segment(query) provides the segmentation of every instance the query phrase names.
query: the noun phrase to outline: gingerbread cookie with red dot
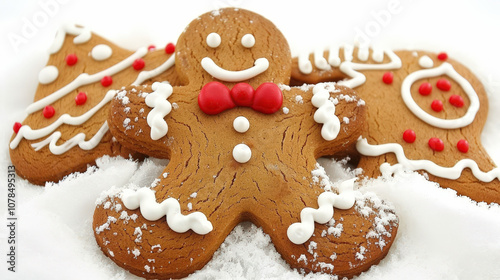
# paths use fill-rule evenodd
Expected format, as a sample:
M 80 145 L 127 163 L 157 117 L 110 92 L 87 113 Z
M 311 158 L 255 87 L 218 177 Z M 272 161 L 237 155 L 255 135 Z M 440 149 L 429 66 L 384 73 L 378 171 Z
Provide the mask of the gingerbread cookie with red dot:
M 61 27 L 49 51 L 50 55 L 47 65 L 39 73 L 39 84 L 32 104 L 26 108 L 27 118 L 22 122 L 16 122 L 13 126 L 14 133 L 10 143 L 10 156 L 18 175 L 37 185 L 42 185 L 50 181 L 58 181 L 70 173 L 85 171 L 88 165 L 94 164 L 96 159 L 105 155 L 129 157 L 131 155 L 137 159 L 141 155 L 120 145 L 109 132 L 107 120 L 109 113 L 109 105 L 119 89 L 132 83 L 139 84 L 152 80 L 169 78 L 172 83 L 177 82 L 176 74 L 170 66 L 173 65 L 172 46 L 164 50 L 150 51 L 145 47 L 133 52 L 123 49 L 93 33 L 87 28 L 69 24 Z
M 178 40 L 175 51 L 175 68 L 182 87 L 165 81 L 128 87 L 118 92 L 111 104 L 110 131 L 123 146 L 144 154 L 170 160 L 162 174 L 148 186 L 131 185 L 123 189 L 110 190 L 99 199 L 95 210 L 93 224 L 96 241 L 104 253 L 118 265 L 141 277 L 156 279 L 182 278 L 202 268 L 210 259 L 234 227 L 240 222 L 249 221 L 261 227 L 270 237 L 277 250 L 289 265 L 304 272 L 320 272 L 343 277 L 358 275 L 380 261 L 387 253 L 396 236 L 398 220 L 392 208 L 372 194 L 360 192 L 354 179 L 332 184 L 315 159 L 324 156 L 344 157 L 356 154 L 356 145 L 365 125 L 365 102 L 350 88 L 326 84 L 313 85 L 297 88 L 288 86 L 293 65 L 288 44 L 280 31 L 268 20 L 250 11 L 230 8 L 206 13 L 190 23 Z
M 391 174 L 405 170 L 424 172 L 428 174 L 430 180 L 437 182 L 443 187 L 454 189 L 460 195 L 465 195 L 479 202 L 500 202 L 500 169 L 496 167 L 481 144 L 480 136 L 488 113 L 488 101 L 484 88 L 476 76 L 464 66 L 451 58 L 444 52 L 438 54 L 421 51 L 393 51 L 346 44 L 340 47 L 332 47 L 325 51 L 312 54 L 304 54 L 294 59 L 292 78 L 294 84 L 311 83 L 330 81 L 353 88 L 367 104 L 367 121 L 368 127 L 358 142 L 357 149 L 361 156 L 359 164 L 367 176 L 373 177 L 385 172 Z

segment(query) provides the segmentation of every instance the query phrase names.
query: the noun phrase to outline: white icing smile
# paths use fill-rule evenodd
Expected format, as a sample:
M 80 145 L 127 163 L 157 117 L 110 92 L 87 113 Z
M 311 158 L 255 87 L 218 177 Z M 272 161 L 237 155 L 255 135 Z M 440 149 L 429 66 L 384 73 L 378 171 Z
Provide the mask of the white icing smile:
M 205 71 L 206 71 L 215 78 L 223 81 L 232 82 L 237 82 L 247 80 L 252 78 L 262 73 L 268 69 L 269 65 L 269 61 L 265 58 L 259 58 L 254 62 L 254 66 L 244 70 L 236 71 L 232 71 L 219 67 L 210 57 L 206 57 L 201 60 L 201 65 Z

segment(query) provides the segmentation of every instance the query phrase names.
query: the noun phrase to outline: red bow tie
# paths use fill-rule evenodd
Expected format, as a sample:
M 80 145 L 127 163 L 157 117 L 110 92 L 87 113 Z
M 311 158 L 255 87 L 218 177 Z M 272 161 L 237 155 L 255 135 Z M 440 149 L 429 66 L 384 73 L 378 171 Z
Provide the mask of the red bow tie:
M 255 110 L 267 114 L 271 114 L 277 111 L 281 108 L 283 100 L 283 94 L 277 85 L 269 82 L 261 84 L 255 91 L 252 86 L 246 83 L 239 83 L 233 86 L 231 90 L 226 86 L 219 82 L 214 81 L 206 84 L 199 93 L 198 102 L 200 108 L 205 114 L 215 115 L 224 111 L 236 107 L 234 106 L 250 107 Z

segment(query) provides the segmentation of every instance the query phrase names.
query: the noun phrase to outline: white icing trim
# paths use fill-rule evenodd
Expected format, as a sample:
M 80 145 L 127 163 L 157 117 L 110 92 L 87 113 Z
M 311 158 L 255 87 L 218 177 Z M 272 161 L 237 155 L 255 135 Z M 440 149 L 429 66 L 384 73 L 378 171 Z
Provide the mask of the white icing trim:
M 165 83 L 156 82 L 151 86 L 154 91 L 146 96 L 145 101 L 146 105 L 153 108 L 147 115 L 147 122 L 151 129 L 150 135 L 152 140 L 157 140 L 161 138 L 167 134 L 168 130 L 168 126 L 164 118 L 164 117 L 170 113 L 172 108 L 171 103 L 166 99 L 171 95 L 173 90 L 171 84 Z
M 300 214 L 300 222 L 290 225 L 287 231 L 287 235 L 290 241 L 297 245 L 305 243 L 313 235 L 315 226 L 314 225 L 315 222 L 322 224 L 326 223 L 333 218 L 334 211 L 334 207 L 340 209 L 349 209 L 354 206 L 355 200 L 354 192 L 353 190 L 354 182 L 357 178 L 344 181 L 340 185 L 338 195 L 331 192 L 324 192 L 318 196 L 318 209 L 307 207 L 302 210 Z
M 131 66 L 136 59 L 144 56 L 148 52 L 146 48 L 139 48 L 135 53 L 118 63 L 114 65 L 109 68 L 97 73 L 90 75 L 86 73 L 80 74 L 76 79 L 71 82 L 48 96 L 33 103 L 27 107 L 26 112 L 28 115 L 39 110 L 63 97 L 69 93 L 74 91 L 78 88 L 82 86 L 100 81 L 104 76 L 111 76 Z
M 174 231 L 178 233 L 184 233 L 191 229 L 196 233 L 202 235 L 207 234 L 213 230 L 213 225 L 202 212 L 194 212 L 184 216 L 181 212 L 179 202 L 173 198 L 168 198 L 160 203 L 156 202 L 155 193 L 149 188 L 140 188 L 139 190 L 135 191 L 127 189 L 123 191 L 121 198 L 125 207 L 131 210 L 135 210 L 139 208 L 142 215 L 146 220 L 155 221 L 165 216 L 168 226 Z
M 314 63 L 316 67 L 317 68 L 321 70 L 330 70 L 331 68 L 331 67 L 326 59 L 325 59 L 323 55 L 324 51 L 321 49 L 316 49 L 314 52 Z
M 62 154 L 68 151 L 72 148 L 77 145 L 84 150 L 90 150 L 96 147 L 100 142 L 105 134 L 109 129 L 107 122 L 106 120 L 99 130 L 92 138 L 85 142 L 86 135 L 84 133 L 80 133 L 76 135 L 72 138 L 68 140 L 62 145 L 56 145 L 62 134 L 58 130 L 44 140 L 40 142 L 30 145 L 37 151 L 49 144 L 49 149 L 53 154 L 58 155 Z
M 440 66 L 435 68 L 416 71 L 408 75 L 403 81 L 401 87 L 401 92 L 403 100 L 410 111 L 423 121 L 433 126 L 445 129 L 452 129 L 461 128 L 467 126 L 473 122 L 476 114 L 480 107 L 479 99 L 471 84 L 455 70 L 451 64 L 444 62 Z M 460 118 L 454 119 L 441 119 L 433 116 L 424 111 L 414 100 L 411 94 L 411 85 L 418 80 L 428 77 L 434 77 L 445 74 L 454 80 L 460 85 L 467 95 L 470 101 L 470 105 L 465 115 Z
M 328 63 L 334 67 L 338 67 L 344 73 L 348 75 L 351 79 L 337 82 L 337 84 L 353 88 L 357 87 L 366 82 L 366 76 L 357 70 L 388 70 L 401 68 L 402 64 L 401 59 L 392 51 L 388 50 L 382 51 L 378 49 L 373 49 L 372 56 L 373 60 L 377 62 L 382 62 L 384 57 L 384 53 L 392 60 L 388 63 L 378 64 L 356 63 L 352 62 L 353 56 L 354 46 L 349 44 L 344 44 L 344 60 L 342 63 L 339 54 L 339 47 L 333 46 L 329 48 L 329 52 Z M 304 74 L 310 74 L 313 69 L 311 62 L 309 60 L 309 53 L 300 53 L 298 56 L 298 61 L 299 71 Z M 360 47 L 358 50 L 358 58 L 363 61 L 365 58 L 368 59 L 369 53 L 369 49 L 366 47 Z M 314 60 L 317 68 L 321 70 L 326 70 L 326 68 L 322 69 L 316 63 L 316 61 L 321 61 L 323 54 L 316 51 L 314 53 Z M 316 57 L 321 55 L 321 58 Z M 321 64 L 322 62 L 317 63 Z
M 201 60 L 201 65 L 203 69 L 215 78 L 223 81 L 232 82 L 237 82 L 247 80 L 252 78 L 262 73 L 268 69 L 269 65 L 269 61 L 265 58 L 259 58 L 254 62 L 254 66 L 250 68 L 244 70 L 236 71 L 232 71 L 224 69 L 220 67 L 209 57 L 206 57 Z
M 383 163 L 380 167 L 381 173 L 386 173 L 393 174 L 402 169 L 412 171 L 423 170 L 435 176 L 453 180 L 458 179 L 465 168 L 469 168 L 477 179 L 483 182 L 490 182 L 496 179 L 500 179 L 500 168 L 494 168 L 488 172 L 484 172 L 480 170 L 477 163 L 471 159 L 463 159 L 459 161 L 452 167 L 446 167 L 440 166 L 429 160 L 411 160 L 406 157 L 403 148 L 400 144 L 394 143 L 375 145 L 368 144 L 367 140 L 364 138 L 359 138 L 356 146 L 357 150 L 363 155 L 368 156 L 379 156 L 390 153 L 395 153 L 398 163 L 392 166 L 388 163 Z
M 166 71 L 170 68 L 175 64 L 175 55 L 171 55 L 165 62 L 156 68 L 148 71 L 141 71 L 138 75 L 136 79 L 132 84 L 132 85 L 137 86 L 141 84 L 145 81 L 154 77 Z
M 44 137 L 53 132 L 62 124 L 66 124 L 74 126 L 80 125 L 87 121 L 98 111 L 114 97 L 116 91 L 110 89 L 100 103 L 95 106 L 91 109 L 83 114 L 77 117 L 73 117 L 68 114 L 64 114 L 59 117 L 56 121 L 46 127 L 34 130 L 27 125 L 23 125 L 20 129 L 15 137 L 10 144 L 10 149 L 15 149 L 23 138 L 29 140 L 35 140 Z
M 328 141 L 334 140 L 337 137 L 340 130 L 340 122 L 338 118 L 335 114 L 335 107 L 334 103 L 330 99 L 330 94 L 325 85 L 319 84 L 313 87 L 313 96 L 311 100 L 312 104 L 317 108 L 318 108 L 314 114 L 314 120 L 318 123 L 323 125 L 321 131 L 322 138 Z
M 87 42 L 91 39 L 91 32 L 89 28 L 83 27 L 78 27 L 74 24 L 63 24 L 60 28 L 56 34 L 56 36 L 52 45 L 49 49 L 50 54 L 54 54 L 58 52 L 61 48 L 64 42 L 67 33 L 76 36 L 73 40 L 73 44 L 81 44 Z

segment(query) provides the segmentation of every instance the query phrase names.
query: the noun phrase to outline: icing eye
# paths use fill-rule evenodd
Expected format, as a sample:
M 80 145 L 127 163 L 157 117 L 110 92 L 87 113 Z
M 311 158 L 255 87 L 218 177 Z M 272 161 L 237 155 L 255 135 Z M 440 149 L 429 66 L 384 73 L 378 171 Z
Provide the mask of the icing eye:
M 242 37 L 241 42 L 241 43 L 244 47 L 249 48 L 253 47 L 255 43 L 255 39 L 253 35 L 251 34 L 246 34 Z
M 216 48 L 220 45 L 221 41 L 221 38 L 219 34 L 215 33 L 211 33 L 207 36 L 206 41 L 207 45 L 212 48 Z

